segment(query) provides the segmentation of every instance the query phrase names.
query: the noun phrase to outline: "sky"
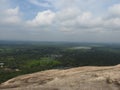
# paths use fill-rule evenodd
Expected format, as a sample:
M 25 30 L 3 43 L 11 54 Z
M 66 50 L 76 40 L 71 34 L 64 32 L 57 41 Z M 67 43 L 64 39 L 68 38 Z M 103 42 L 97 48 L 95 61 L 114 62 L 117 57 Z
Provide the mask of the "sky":
M 0 40 L 5 40 L 36 41 L 61 41 L 80 42 L 111 42 L 120 43 L 120 0 L 0 0 Z

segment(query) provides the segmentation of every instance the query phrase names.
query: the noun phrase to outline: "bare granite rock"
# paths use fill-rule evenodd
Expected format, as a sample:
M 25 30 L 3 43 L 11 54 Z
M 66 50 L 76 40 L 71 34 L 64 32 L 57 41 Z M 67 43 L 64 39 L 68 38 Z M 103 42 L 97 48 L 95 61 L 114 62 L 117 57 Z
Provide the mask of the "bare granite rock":
M 15 78 L 9 80 L 5 82 L 0 85 L 0 90 L 120 90 L 120 65 L 116 65 L 118 66 L 101 67 L 103 66 L 99 67 L 88 66 L 82 67 L 74 68 L 63 70 L 50 70 L 39 72 L 36 73 L 19 76 Z

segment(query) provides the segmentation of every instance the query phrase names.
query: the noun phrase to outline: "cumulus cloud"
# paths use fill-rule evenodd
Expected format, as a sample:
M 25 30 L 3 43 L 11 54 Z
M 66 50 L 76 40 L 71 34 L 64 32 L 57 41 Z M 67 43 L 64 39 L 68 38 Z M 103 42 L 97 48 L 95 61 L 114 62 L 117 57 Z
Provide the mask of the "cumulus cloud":
M 21 16 L 21 10 L 20 12 L 21 7 L 17 7 L 13 8 L 13 7 L 1 10 L 2 11 L 0 19 L 1 19 L 0 23 L 0 27 L 4 22 L 4 27 L 6 27 L 10 24 L 15 26 L 10 29 L 14 29 L 14 30 L 19 28 L 19 31 L 26 32 L 30 38 L 30 34 L 34 39 L 39 38 L 47 37 L 46 38 L 46 40 L 50 38 L 51 38 L 51 41 L 55 36 L 56 40 L 74 40 L 78 41 L 81 40 L 89 41 L 91 38 L 91 41 L 103 40 L 103 36 L 104 38 L 111 37 L 109 36 L 113 34 L 111 33 L 112 31 L 114 35 L 112 36 L 119 36 L 119 34 L 115 35 L 116 33 L 114 32 L 120 32 L 120 23 L 119 25 L 120 19 L 120 4 L 112 4 L 112 5 L 101 8 L 101 7 L 105 6 L 102 4 L 110 1 L 100 0 L 102 1 L 90 0 L 47 0 L 43 1 L 37 0 L 29 0 L 29 2 L 35 5 L 40 6 L 39 8 L 45 7 L 42 10 L 38 11 L 36 15 L 33 17 L 32 15 L 32 19 L 23 20 Z M 16 23 L 18 23 L 21 25 L 17 27 L 15 27 Z M 0 31 L 0 32 L 4 32 L 5 31 Z M 98 10 L 98 8 L 100 9 L 102 10 Z M 27 12 L 23 12 L 24 14 Z M 97 5 L 94 4 L 96 3 Z M 106 39 L 107 40 L 110 38 Z
M 3 22 L 8 23 L 17 23 L 21 21 L 20 14 L 19 7 L 15 7 L 17 8 L 11 8 L 6 10 L 4 14 L 5 14 L 6 18 L 4 18 Z
M 118 17 L 105 18 L 107 17 L 105 16 L 95 16 L 94 13 L 93 13 L 89 11 L 83 11 L 78 7 L 67 7 L 63 9 L 61 9 L 58 11 L 54 12 L 50 10 L 43 11 L 38 13 L 34 19 L 32 20 L 27 21 L 27 23 L 29 26 L 40 27 L 40 29 L 43 29 L 42 26 L 50 26 L 49 29 L 53 29 L 54 30 L 56 29 L 62 32 L 66 32 L 71 33 L 81 30 L 84 32 L 84 31 L 88 31 L 88 29 L 93 32 L 94 30 L 96 33 L 97 29 L 99 33 L 100 29 L 101 29 L 101 31 L 103 31 L 108 30 L 106 31 L 114 30 L 114 31 L 119 29 L 120 28 L 120 24 L 118 23 L 120 20 L 120 18 Z M 114 5 L 109 8 L 108 6 L 108 12 L 112 11 L 111 12 L 111 13 L 112 14 L 108 13 L 107 14 L 108 17 L 112 15 L 113 13 L 113 9 L 115 9 L 116 5 Z M 56 26 L 56 28 L 53 28 L 53 26 Z M 117 6 L 118 8 L 118 5 Z
M 28 0 L 29 2 L 35 5 L 42 7 L 50 7 L 50 3 L 49 5 L 48 1 L 44 2 L 42 2 L 38 0 Z M 44 1 L 45 1 L 46 0 L 44 0 Z
M 76 18 L 76 16 L 78 16 L 81 12 L 82 11 L 78 8 L 70 7 L 69 8 L 65 8 L 55 13 L 57 14 L 57 18 L 55 19 L 62 20 L 64 20 L 62 21 L 67 20 Z
M 109 12 L 113 15 L 120 16 L 120 4 L 116 4 L 114 5 L 109 8 Z
M 8 9 L 4 12 L 8 15 L 18 15 L 19 11 L 19 7 L 17 7 L 13 9 Z
M 2 15 L 1 20 L 0 22 L 3 23 L 13 24 L 18 23 L 21 21 L 21 14 L 19 10 L 19 7 L 15 7 L 17 8 L 12 8 L 6 9 L 3 11 L 1 11 Z
M 52 23 L 55 17 L 55 13 L 50 10 L 45 10 L 47 11 L 40 12 L 39 11 L 37 15 L 33 20 L 27 21 L 27 23 L 28 25 L 33 26 L 45 26 L 53 24 L 54 23 Z

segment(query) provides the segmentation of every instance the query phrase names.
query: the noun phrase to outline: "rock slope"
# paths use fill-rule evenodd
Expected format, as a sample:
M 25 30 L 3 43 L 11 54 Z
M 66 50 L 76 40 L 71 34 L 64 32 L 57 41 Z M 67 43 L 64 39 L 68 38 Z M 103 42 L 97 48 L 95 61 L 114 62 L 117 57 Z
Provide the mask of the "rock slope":
M 39 72 L 36 73 L 19 76 L 15 78 L 11 79 L 0 85 L 0 90 L 120 90 L 120 65 L 116 65 L 118 66 L 101 67 L 97 67 L 89 66 L 74 68 L 63 70 L 50 70 Z

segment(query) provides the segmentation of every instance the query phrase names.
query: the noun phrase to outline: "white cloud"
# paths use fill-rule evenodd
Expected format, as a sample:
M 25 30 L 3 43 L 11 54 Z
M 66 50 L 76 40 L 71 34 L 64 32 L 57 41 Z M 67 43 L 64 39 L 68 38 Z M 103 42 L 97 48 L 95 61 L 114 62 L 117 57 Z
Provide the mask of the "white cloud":
M 61 21 L 64 20 L 62 21 L 73 19 L 77 17 L 75 16 L 77 16 L 81 13 L 80 9 L 72 7 L 70 8 L 71 7 L 67 8 L 61 10 L 56 13 L 57 14 L 56 17 L 58 18 L 55 18 Z
M 27 23 L 28 25 L 33 26 L 42 26 L 51 25 L 55 17 L 55 13 L 49 10 L 45 10 L 47 11 L 40 12 L 39 11 L 37 15 L 33 20 L 27 21 Z
M 5 11 L 5 14 L 10 15 L 18 15 L 19 13 L 19 7 L 14 8 L 8 9 Z
M 97 29 L 99 33 L 101 28 L 101 32 L 103 32 L 103 30 L 110 30 L 108 29 L 113 30 L 111 29 L 116 30 L 117 27 L 117 31 L 119 26 L 120 28 L 120 24 L 117 22 L 120 22 L 120 18 L 115 18 L 115 17 L 103 19 L 106 17 L 98 17 L 94 16 L 94 14 L 93 13 L 89 11 L 90 12 L 86 11 L 81 11 L 79 8 L 75 7 L 68 7 L 68 8 L 60 10 L 61 11 L 54 12 L 50 10 L 39 12 L 36 17 L 32 20 L 27 21 L 28 26 L 39 27 L 41 27 L 39 28 L 43 30 L 45 29 L 41 26 L 47 26 L 48 28 L 48 25 L 50 30 L 54 30 L 56 29 L 62 32 L 66 32 L 70 33 L 71 31 L 71 33 L 76 32 L 77 34 L 77 31 L 82 30 L 84 32 L 85 29 L 87 32 L 89 28 L 90 32 L 93 28 L 93 32 L 95 28 L 95 33 Z M 57 28 L 53 28 L 54 25 Z
M 20 14 L 21 14 L 19 10 L 19 7 L 17 7 L 15 8 L 6 10 L 6 13 L 5 13 L 7 17 L 6 16 L 5 22 L 12 23 L 17 23 L 21 21 Z
M 5 17 L 1 18 L 1 22 L 6 23 L 11 23 L 9 24 L 13 23 L 16 24 L 14 23 L 19 23 L 21 20 L 21 16 L 20 18 L 21 14 L 19 10 L 19 7 L 15 7 L 17 8 L 13 8 L 5 9 L 5 11 L 3 11 L 3 16 Z
M 50 7 L 49 2 L 48 4 L 46 0 L 46 2 L 41 2 L 38 0 L 28 0 L 29 2 L 35 5 L 43 7 Z
M 120 31 L 120 25 L 119 21 L 120 23 L 120 18 L 111 18 L 107 20 L 106 20 L 103 22 L 104 24 L 103 28 L 109 29 L 113 29 L 111 30 L 115 31 L 119 29 Z
M 79 41 L 79 39 L 85 41 L 83 40 L 89 41 L 90 39 L 94 41 L 101 40 L 105 38 L 103 37 L 110 37 L 112 40 L 112 38 L 109 36 L 113 34 L 110 32 L 114 32 L 114 38 L 116 35 L 115 31 L 119 31 L 120 33 L 120 23 L 119 25 L 120 19 L 120 4 L 113 4 L 110 6 L 106 6 L 104 11 L 103 9 L 103 3 L 110 2 L 107 0 L 102 0 L 98 1 L 94 0 L 45 0 L 41 2 L 40 0 L 27 0 L 29 1 L 33 4 L 35 4 L 31 6 L 34 8 L 34 5 L 41 6 L 38 8 L 42 7 L 42 9 L 39 9 L 44 11 L 38 11 L 36 16 L 32 19 L 26 20 L 22 20 L 20 9 L 21 7 L 12 8 L 10 7 L 6 9 L 6 7 L 4 10 L 0 9 L 0 11 L 2 10 L 0 18 L 0 28 L 2 28 L 0 33 L 3 32 L 7 33 L 6 32 L 2 30 L 2 29 L 6 30 L 6 31 L 10 29 L 16 31 L 16 35 L 17 33 L 19 34 L 17 30 L 19 29 L 19 32 L 21 32 L 21 36 L 29 33 L 29 35 L 27 35 L 35 40 L 40 38 L 39 37 L 48 39 L 52 37 L 52 39 L 55 38 L 54 40 L 60 40 L 66 38 L 69 40 L 74 40 Z M 21 26 L 17 26 L 16 23 L 19 23 L 20 25 Z M 30 16 L 29 18 L 33 17 L 29 12 Z M 118 38 L 120 36 L 118 32 L 117 35 Z M 49 10 L 47 10 L 43 9 L 43 7 L 47 9 Z M 12 25 L 13 26 L 9 28 L 10 25 Z M 98 36 L 101 39 L 97 39 Z M 4 36 L 3 34 L 0 35 Z M 3 22 L 4 24 L 4 25 L 2 24 Z M 36 34 L 37 36 L 37 37 L 35 36 Z M 107 41 L 109 38 L 108 39 L 105 40 Z M 94 4 L 96 3 L 97 5 Z M 27 12 L 22 12 L 25 13 Z M 12 37 L 12 32 L 11 35 Z M 108 34 L 111 33 L 110 35 Z M 102 5 L 102 9 L 101 7 Z M 108 12 L 107 10 L 108 8 Z M 59 39 L 58 37 L 59 35 Z
M 109 8 L 109 12 L 114 15 L 118 15 L 117 16 L 119 15 L 120 17 L 120 4 L 116 4 L 114 5 Z

